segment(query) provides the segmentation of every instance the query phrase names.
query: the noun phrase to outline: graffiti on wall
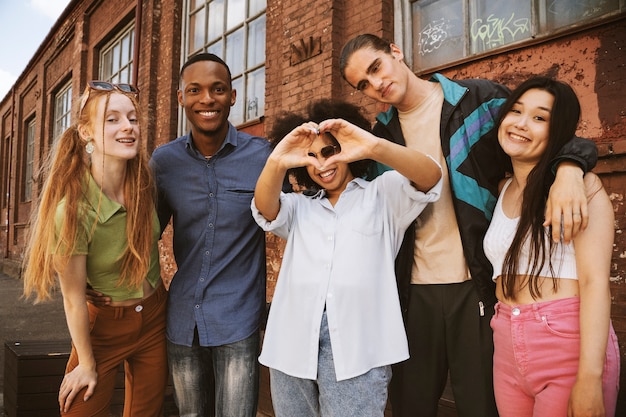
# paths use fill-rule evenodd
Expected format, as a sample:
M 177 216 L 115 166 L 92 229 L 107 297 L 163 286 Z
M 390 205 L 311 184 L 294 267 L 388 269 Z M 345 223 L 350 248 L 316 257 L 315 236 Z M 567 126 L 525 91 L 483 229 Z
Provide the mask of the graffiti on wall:
M 484 19 L 482 18 L 475 19 L 472 23 L 470 28 L 471 40 L 475 50 L 482 51 L 492 49 L 528 37 L 530 32 L 530 19 L 527 17 L 516 17 L 515 13 L 511 13 L 510 16 L 502 17 L 491 15 Z

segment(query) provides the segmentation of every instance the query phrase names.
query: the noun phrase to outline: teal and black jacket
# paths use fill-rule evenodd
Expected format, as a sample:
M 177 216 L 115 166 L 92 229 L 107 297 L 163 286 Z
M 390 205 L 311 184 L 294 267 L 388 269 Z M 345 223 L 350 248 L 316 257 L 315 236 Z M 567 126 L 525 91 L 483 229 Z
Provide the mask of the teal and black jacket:
M 447 163 L 455 211 L 465 256 L 473 281 L 483 305 L 487 307 L 496 304 L 495 285 L 492 280 L 492 267 L 483 250 L 483 239 L 489 225 L 498 195 L 498 183 L 511 169 L 510 160 L 499 145 L 494 127 L 500 108 L 510 93 L 505 86 L 483 79 L 450 80 L 440 74 L 435 74 L 430 81 L 441 83 L 444 95 L 444 102 L 441 114 L 440 131 L 442 150 Z M 409 227 L 396 262 L 398 286 L 403 312 L 407 310 L 409 288 L 413 258 L 415 234 L 414 227 Z M 577 162 L 586 173 L 593 168 L 597 160 L 597 148 L 593 141 L 575 137 L 563 149 L 555 161 L 570 160 Z M 405 146 L 396 108 L 392 107 L 388 111 L 379 114 L 373 130 L 374 134 Z M 379 166 L 379 170 L 386 169 Z

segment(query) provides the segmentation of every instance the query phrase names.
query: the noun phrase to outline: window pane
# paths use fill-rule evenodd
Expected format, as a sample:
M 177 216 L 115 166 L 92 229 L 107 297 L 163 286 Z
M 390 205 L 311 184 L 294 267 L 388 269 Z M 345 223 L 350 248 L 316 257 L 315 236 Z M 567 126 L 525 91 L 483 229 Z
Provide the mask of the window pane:
M 245 0 L 228 0 L 227 7 L 227 31 L 241 24 L 245 19 Z
M 130 83 L 131 81 L 131 67 L 129 66 L 119 73 L 118 78 L 116 82 L 119 83 Z
M 110 79 L 112 72 L 112 55 L 111 51 L 108 51 L 108 52 L 104 54 L 102 58 L 101 71 L 100 77 L 102 80 L 106 80 Z
M 192 11 L 196 9 L 198 7 L 204 3 L 204 0 L 190 0 L 190 10 Z
M 432 1 L 420 1 L 412 4 L 413 18 L 413 25 L 416 33 L 413 45 L 413 53 L 416 67 L 420 69 L 439 65 L 462 58 L 465 50 L 464 35 L 463 5 L 461 0 L 436 0 Z
M 266 32 L 265 15 L 263 15 L 251 22 L 248 27 L 248 58 L 247 67 L 251 68 L 263 63 L 265 60 L 265 42 Z
M 226 62 L 234 76 L 241 74 L 244 70 L 244 29 L 242 28 L 229 35 L 226 39 Z
M 244 109 L 245 97 L 243 86 L 243 76 L 233 80 L 233 89 L 237 90 L 237 95 L 235 104 L 231 108 L 229 120 L 234 125 L 240 124 L 244 122 L 243 109 Z
M 470 28 L 471 54 L 487 51 L 508 44 L 530 38 L 531 34 L 531 1 L 508 1 L 478 0 L 470 4 Z
M 121 53 L 121 49 L 119 44 L 118 44 L 113 47 L 112 52 L 112 66 L 115 71 L 115 69 L 119 70 L 121 67 L 120 57 Z
M 540 30 L 544 32 L 548 32 L 566 26 L 593 19 L 607 13 L 619 10 L 619 0 L 589 0 L 585 1 L 577 0 L 554 0 L 550 1 L 542 2 L 539 10 Z
M 248 75 L 246 100 L 247 120 L 258 118 L 264 114 L 265 77 L 264 68 L 261 68 Z
M 121 45 L 121 65 L 123 66 L 127 65 L 130 60 L 131 60 L 130 53 L 131 48 L 130 45 L 130 36 L 126 36 L 122 38 Z
M 128 51 L 128 56 L 129 58 L 127 62 L 131 62 L 133 58 L 133 54 L 134 48 L 133 48 L 135 40 L 134 39 L 135 35 L 134 28 L 131 28 L 130 31 L 130 37 L 129 35 L 130 40 L 129 43 L 130 47 Z
M 203 8 L 198 12 L 193 14 L 190 18 L 189 35 L 189 51 L 193 53 L 194 52 L 202 48 L 204 44 L 205 24 L 205 9 Z
M 249 10 L 248 17 L 254 16 L 266 8 L 266 0 L 249 0 Z
M 209 15 L 208 34 L 207 38 L 208 42 L 210 42 L 222 36 L 224 31 L 224 0 L 215 0 L 210 3 L 209 8 Z
M 218 56 L 219 57 L 223 57 L 223 42 L 219 41 L 212 45 L 211 45 L 207 48 L 207 52 L 212 53 Z
M 32 199 L 33 173 L 34 154 L 35 132 L 35 120 L 32 120 L 28 125 L 27 130 L 26 157 L 23 182 L 24 181 L 24 201 L 28 201 Z
M 71 120 L 71 96 L 72 94 L 71 81 L 58 92 L 55 98 L 55 106 L 54 115 L 55 123 L 53 135 L 53 140 L 56 141 L 67 128 L 69 128 Z

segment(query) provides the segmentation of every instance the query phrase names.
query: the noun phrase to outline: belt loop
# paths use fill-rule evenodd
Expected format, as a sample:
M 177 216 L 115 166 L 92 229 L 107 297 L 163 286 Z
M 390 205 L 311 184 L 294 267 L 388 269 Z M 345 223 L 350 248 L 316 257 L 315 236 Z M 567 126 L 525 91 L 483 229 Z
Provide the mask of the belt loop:
M 117 320 L 123 318 L 124 314 L 124 308 L 122 307 L 114 307 L 114 318 Z

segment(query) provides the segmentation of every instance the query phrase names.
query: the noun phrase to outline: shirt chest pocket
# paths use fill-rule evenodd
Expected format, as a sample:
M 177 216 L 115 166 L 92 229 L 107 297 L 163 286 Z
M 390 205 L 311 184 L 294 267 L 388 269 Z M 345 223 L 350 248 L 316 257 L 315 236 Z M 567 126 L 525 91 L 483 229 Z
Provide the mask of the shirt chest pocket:
M 366 237 L 374 237 L 382 234 L 384 221 L 384 213 L 382 209 L 373 204 L 364 204 L 354 208 L 347 217 L 351 230 L 359 235 Z

